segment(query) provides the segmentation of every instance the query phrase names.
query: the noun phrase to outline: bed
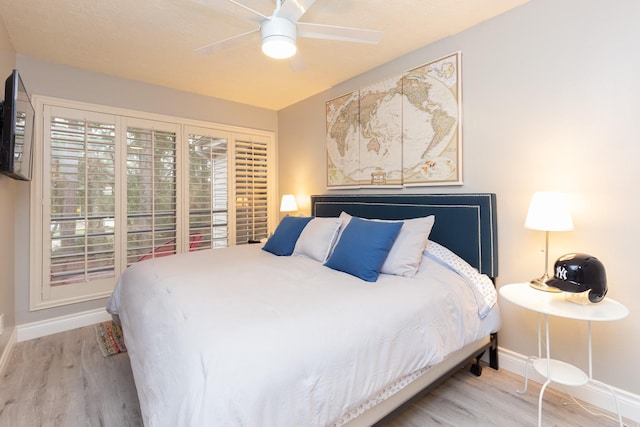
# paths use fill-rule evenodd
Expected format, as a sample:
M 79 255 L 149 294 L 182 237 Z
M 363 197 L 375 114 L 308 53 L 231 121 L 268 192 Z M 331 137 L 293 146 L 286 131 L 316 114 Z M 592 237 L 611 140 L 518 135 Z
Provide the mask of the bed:
M 175 255 L 133 264 L 120 278 L 106 307 L 122 324 L 145 426 L 345 426 L 374 425 L 472 360 L 475 374 L 480 374 L 478 358 L 489 349 L 491 366 L 497 370 L 497 334 L 500 314 L 491 280 L 498 275 L 495 194 L 451 194 L 447 195 L 334 195 L 312 196 L 312 219 L 300 228 L 291 256 L 277 256 L 268 250 L 280 236 L 284 220 L 266 245 L 252 244 Z M 372 280 L 339 264 L 356 252 L 348 245 L 357 229 L 377 231 L 367 234 L 367 242 L 387 233 L 392 241 L 379 275 Z M 407 262 L 396 263 L 400 239 L 416 239 L 409 224 L 424 224 L 431 218 L 427 242 L 417 264 L 406 273 Z M 335 224 L 336 230 L 327 249 L 317 242 L 330 225 Z M 357 258 L 365 263 L 378 254 Z M 286 223 L 301 223 L 292 217 Z

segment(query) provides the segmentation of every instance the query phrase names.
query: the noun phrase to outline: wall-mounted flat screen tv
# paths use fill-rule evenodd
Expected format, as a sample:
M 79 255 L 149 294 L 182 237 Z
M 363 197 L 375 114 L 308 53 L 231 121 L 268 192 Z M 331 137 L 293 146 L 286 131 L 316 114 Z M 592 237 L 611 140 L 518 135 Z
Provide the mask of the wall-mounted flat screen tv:
M 11 75 L 7 78 L 5 88 L 5 99 L 1 106 L 1 110 L 0 173 L 7 175 L 15 179 L 29 181 L 32 175 L 32 158 L 34 130 L 34 120 L 35 112 L 28 94 L 17 70 L 14 70 Z

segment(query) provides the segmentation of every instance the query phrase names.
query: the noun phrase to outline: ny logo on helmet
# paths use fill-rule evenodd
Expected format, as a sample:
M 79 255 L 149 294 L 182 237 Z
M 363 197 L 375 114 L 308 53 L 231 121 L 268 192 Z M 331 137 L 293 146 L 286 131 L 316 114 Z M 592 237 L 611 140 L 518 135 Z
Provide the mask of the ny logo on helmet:
M 555 276 L 559 279 L 563 280 L 567 280 L 567 269 L 562 266 L 557 266 Z

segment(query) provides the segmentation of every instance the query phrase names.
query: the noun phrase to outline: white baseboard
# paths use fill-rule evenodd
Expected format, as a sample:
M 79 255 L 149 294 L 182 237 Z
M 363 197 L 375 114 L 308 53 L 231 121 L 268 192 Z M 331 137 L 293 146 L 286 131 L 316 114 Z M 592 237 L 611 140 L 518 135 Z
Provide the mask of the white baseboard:
M 17 342 L 20 342 L 62 332 L 110 320 L 112 316 L 104 309 L 96 309 L 87 311 L 45 320 L 30 323 L 17 326 Z
M 5 369 L 8 363 L 14 347 L 16 342 L 17 333 L 17 329 L 13 328 L 12 332 L 2 354 L 0 356 L 0 378 L 2 378 L 4 374 Z
M 548 387 L 571 395 L 585 402 L 616 414 L 615 400 L 607 387 L 610 387 L 616 394 L 619 404 L 621 413 L 623 417 L 636 422 L 640 422 L 640 396 L 611 386 L 603 386 L 593 383 L 589 383 L 583 386 L 576 387 L 566 386 L 552 382 Z M 503 348 L 499 348 L 499 359 L 500 369 L 504 369 L 522 377 L 524 382 L 525 367 L 527 362 L 527 357 Z M 530 366 L 528 371 L 529 373 L 529 379 L 542 384 L 547 380 Z

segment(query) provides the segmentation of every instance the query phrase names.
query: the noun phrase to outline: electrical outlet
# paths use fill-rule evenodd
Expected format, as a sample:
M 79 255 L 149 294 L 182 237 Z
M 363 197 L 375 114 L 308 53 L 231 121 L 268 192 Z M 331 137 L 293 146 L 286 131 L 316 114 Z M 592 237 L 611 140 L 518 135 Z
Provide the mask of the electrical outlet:
M 0 335 L 3 335 L 4 333 L 4 313 L 0 314 Z

